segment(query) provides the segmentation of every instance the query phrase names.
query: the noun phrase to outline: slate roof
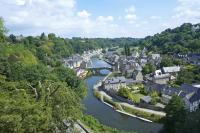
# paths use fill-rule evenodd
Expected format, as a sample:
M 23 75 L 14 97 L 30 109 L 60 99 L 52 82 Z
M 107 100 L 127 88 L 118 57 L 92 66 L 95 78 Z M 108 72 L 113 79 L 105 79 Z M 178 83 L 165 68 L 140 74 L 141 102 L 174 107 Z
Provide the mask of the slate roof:
M 199 101 L 200 99 L 200 89 L 198 89 L 198 91 L 192 95 L 189 99 L 190 102 L 192 103 L 196 101 Z
M 174 66 L 170 67 L 163 67 L 162 70 L 165 74 L 166 73 L 179 72 L 180 70 L 180 66 Z
M 169 74 L 164 74 L 160 75 L 154 75 L 154 79 L 164 79 L 168 78 L 168 79 L 172 76 Z
M 153 60 L 160 58 L 160 54 L 152 54 L 152 59 L 155 59 Z
M 177 88 L 172 88 L 171 87 L 167 88 L 165 90 L 165 87 L 162 91 L 163 94 L 171 96 L 175 95 L 179 95 L 181 92 L 181 90 Z
M 164 88 L 167 88 L 167 85 L 158 84 L 151 82 L 147 82 L 146 84 L 145 82 L 145 86 L 150 90 L 148 91 L 155 91 L 159 93 L 161 93 Z
M 196 101 L 200 100 L 200 88 L 195 87 L 187 84 L 182 84 L 180 88 L 175 88 L 169 87 L 166 85 L 162 85 L 150 82 L 146 83 L 145 86 L 149 88 L 149 91 L 155 91 L 162 94 L 171 96 L 176 95 L 177 95 L 182 98 L 186 97 L 189 101 L 191 103 L 195 102 Z
M 151 102 L 151 99 L 153 99 L 149 96 L 145 96 L 141 98 L 141 100 L 147 103 Z
M 126 83 L 126 78 L 124 77 L 113 77 L 109 79 L 108 79 L 103 83 L 108 84 L 113 84 L 122 83 Z
M 200 59 L 200 54 L 189 54 L 188 56 L 189 58 Z
M 187 94 L 198 91 L 198 88 L 187 84 L 182 84 L 180 88 L 181 88 L 181 90 L 185 92 Z

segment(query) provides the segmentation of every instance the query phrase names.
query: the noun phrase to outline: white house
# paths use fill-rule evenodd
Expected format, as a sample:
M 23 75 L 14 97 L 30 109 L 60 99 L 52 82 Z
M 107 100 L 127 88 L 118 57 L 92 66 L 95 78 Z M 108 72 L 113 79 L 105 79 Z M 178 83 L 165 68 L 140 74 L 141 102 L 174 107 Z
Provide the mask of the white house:
M 180 70 L 180 66 L 172 66 L 170 67 L 164 67 L 162 68 L 162 72 L 165 74 L 169 73 L 170 74 L 175 74 L 179 72 Z
M 109 79 L 108 79 L 103 82 L 103 88 L 107 91 L 111 92 L 112 93 L 117 93 L 121 87 L 126 87 L 126 81 L 125 77 L 113 77 Z

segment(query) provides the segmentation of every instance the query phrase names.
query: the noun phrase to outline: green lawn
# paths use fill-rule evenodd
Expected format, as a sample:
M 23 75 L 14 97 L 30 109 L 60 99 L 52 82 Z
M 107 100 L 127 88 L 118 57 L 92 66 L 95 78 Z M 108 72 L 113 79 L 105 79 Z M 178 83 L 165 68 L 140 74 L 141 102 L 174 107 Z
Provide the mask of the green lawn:
M 93 117 L 89 115 L 84 115 L 81 120 L 82 123 L 94 133 L 137 133 L 133 131 L 129 132 L 124 131 L 109 127 L 109 126 L 104 125 L 98 121 L 98 120 Z
M 131 100 L 135 103 L 139 103 L 140 102 L 140 98 L 144 96 L 143 94 L 139 93 L 132 93 L 131 96 Z

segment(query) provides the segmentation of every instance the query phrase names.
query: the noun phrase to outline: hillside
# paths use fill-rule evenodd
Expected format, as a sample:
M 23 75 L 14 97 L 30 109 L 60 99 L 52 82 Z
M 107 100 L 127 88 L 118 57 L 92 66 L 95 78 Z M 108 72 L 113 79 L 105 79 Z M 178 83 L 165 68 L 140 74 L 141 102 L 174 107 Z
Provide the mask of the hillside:
M 35 132 L 49 132 L 64 131 L 65 127 L 62 120 L 76 120 L 82 118 L 82 110 L 81 99 L 86 95 L 86 88 L 82 80 L 78 78 L 74 72 L 70 69 L 63 67 L 60 61 L 60 57 L 68 56 L 72 54 L 69 44 L 64 39 L 56 37 L 49 39 L 43 34 L 39 37 L 29 37 L 18 39 L 13 35 L 7 36 L 5 35 L 6 31 L 2 24 L 0 27 L 0 101 L 0 132 L 10 133 Z
M 157 34 L 153 36 L 149 36 L 147 37 L 141 42 L 142 46 L 146 46 L 149 50 L 156 51 L 160 51 L 165 54 L 168 53 L 200 53 L 200 24 L 197 24 L 193 25 L 189 23 L 185 23 L 179 27 L 172 29 L 167 29 L 159 34 Z

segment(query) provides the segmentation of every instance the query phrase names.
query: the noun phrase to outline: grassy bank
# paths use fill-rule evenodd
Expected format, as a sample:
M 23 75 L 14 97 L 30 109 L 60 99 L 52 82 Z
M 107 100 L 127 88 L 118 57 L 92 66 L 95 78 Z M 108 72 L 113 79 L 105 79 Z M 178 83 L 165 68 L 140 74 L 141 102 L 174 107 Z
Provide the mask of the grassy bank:
M 119 105 L 121 104 L 115 102 L 111 99 L 104 97 L 103 96 L 103 100 L 107 103 L 113 106 L 114 109 L 124 111 L 126 112 L 137 116 L 140 117 L 151 120 L 151 121 L 156 122 L 161 122 L 161 121 L 163 117 L 163 116 L 153 114 L 142 111 L 135 109 L 133 109 L 129 107 L 123 105 Z M 97 99 L 101 100 L 101 96 L 100 92 L 96 91 L 94 91 L 94 94 Z
M 145 118 L 150 120 L 154 122 L 160 122 L 163 117 L 162 116 L 149 113 L 142 111 L 141 111 L 134 109 L 131 108 L 126 106 L 122 106 L 123 110 L 128 113 L 135 115 L 139 117 Z
M 98 120 L 91 116 L 87 115 L 86 115 L 82 117 L 81 122 L 94 133 L 137 133 L 135 132 L 128 132 L 119 130 L 115 128 L 111 128 L 111 127 L 101 124 Z
M 107 103 L 113 106 L 114 109 L 123 111 L 123 110 L 120 104 L 112 101 L 111 99 L 104 97 L 104 99 L 103 100 Z
M 94 89 L 93 93 L 95 97 L 99 100 L 101 100 L 101 93 L 99 91 L 95 90 Z
M 117 103 L 112 101 L 112 99 L 110 99 L 104 96 L 103 99 L 103 101 L 113 106 L 114 109 L 121 110 L 122 111 L 123 110 L 121 106 L 119 106 L 121 105 Z M 99 91 L 95 90 L 94 91 L 94 96 L 99 100 L 101 100 L 101 93 Z

